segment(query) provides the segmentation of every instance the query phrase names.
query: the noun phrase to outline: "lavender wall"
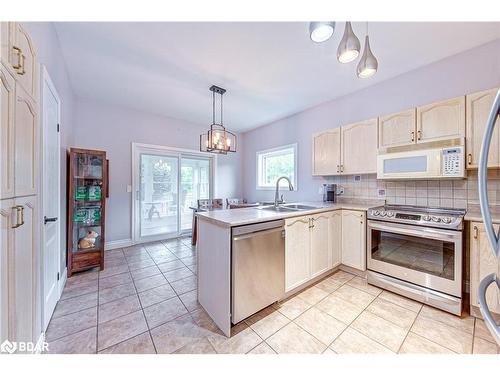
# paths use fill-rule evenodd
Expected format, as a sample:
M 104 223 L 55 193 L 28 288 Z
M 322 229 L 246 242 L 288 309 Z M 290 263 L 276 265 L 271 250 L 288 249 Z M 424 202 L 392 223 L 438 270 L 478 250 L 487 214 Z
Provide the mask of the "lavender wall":
M 500 39 L 489 43 L 375 85 L 256 129 L 243 134 L 244 147 L 242 160 L 244 196 L 249 200 L 270 200 L 273 192 L 256 189 L 255 153 L 261 150 L 298 142 L 298 191 L 284 193 L 287 200 L 320 200 L 321 196 L 318 192 L 323 183 L 332 179 L 312 176 L 312 162 L 311 158 L 312 134 L 319 131 L 395 112 L 440 100 L 494 87 L 500 85 Z M 380 64 L 383 70 L 383 60 Z
M 107 202 L 106 233 L 106 241 L 126 240 L 132 237 L 131 231 L 132 195 L 125 190 L 132 182 L 132 165 L 131 146 L 132 142 L 199 150 L 199 136 L 206 128 L 179 120 L 154 115 L 121 107 L 98 103 L 94 101 L 79 99 L 76 103 L 76 117 L 74 139 L 73 145 L 77 147 L 90 148 L 105 150 L 110 161 L 110 197 Z M 218 157 L 216 182 L 217 189 L 216 195 L 221 198 L 241 196 L 241 176 L 240 172 L 241 158 L 241 151 L 232 155 L 223 155 Z

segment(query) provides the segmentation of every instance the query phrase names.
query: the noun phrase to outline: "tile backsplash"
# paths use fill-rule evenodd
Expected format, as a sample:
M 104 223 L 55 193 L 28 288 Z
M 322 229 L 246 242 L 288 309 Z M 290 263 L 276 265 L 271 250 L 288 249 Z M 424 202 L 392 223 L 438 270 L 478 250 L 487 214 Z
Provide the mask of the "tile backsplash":
M 326 183 L 334 183 L 343 188 L 345 193 L 341 196 L 346 198 L 385 199 L 388 204 L 402 204 L 435 207 L 442 207 L 465 208 L 472 205 L 479 205 L 477 174 L 476 170 L 467 171 L 467 178 L 462 180 L 417 180 L 399 181 L 377 180 L 375 174 L 369 174 L 358 176 L 333 176 L 326 179 Z M 500 205 L 500 170 L 488 170 L 488 193 L 491 205 Z

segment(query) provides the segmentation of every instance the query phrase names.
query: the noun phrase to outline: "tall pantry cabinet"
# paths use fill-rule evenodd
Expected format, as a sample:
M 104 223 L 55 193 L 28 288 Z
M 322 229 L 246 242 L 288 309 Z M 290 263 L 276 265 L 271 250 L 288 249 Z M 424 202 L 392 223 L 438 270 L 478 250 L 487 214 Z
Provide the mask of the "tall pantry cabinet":
M 11 22 L 1 22 L 0 28 L 0 217 L 0 343 L 5 340 L 37 342 L 41 331 L 38 317 L 40 310 L 37 297 L 39 286 L 39 266 L 40 262 L 38 238 L 39 222 L 38 176 L 36 172 L 41 169 L 38 163 L 39 137 L 35 48 L 28 33 L 21 23 Z

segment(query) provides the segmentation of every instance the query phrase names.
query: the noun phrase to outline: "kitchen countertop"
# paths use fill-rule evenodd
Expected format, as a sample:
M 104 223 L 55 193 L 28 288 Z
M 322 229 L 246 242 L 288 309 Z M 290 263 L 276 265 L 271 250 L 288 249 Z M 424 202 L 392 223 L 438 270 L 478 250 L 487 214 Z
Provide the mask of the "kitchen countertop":
M 467 221 L 472 221 L 483 222 L 483 221 L 479 205 L 469 205 L 466 214 L 464 218 Z M 491 209 L 491 213 L 492 219 L 494 223 L 500 223 L 500 206 L 493 206 Z
M 251 224 L 259 222 L 277 220 L 319 213 L 334 210 L 344 209 L 365 211 L 370 208 L 384 204 L 384 200 L 341 200 L 335 203 L 321 202 L 292 202 L 295 204 L 301 204 L 315 207 L 315 209 L 285 212 L 277 212 L 255 208 L 247 208 L 220 210 L 207 212 L 203 212 L 195 213 L 200 220 L 205 220 L 220 226 L 226 227 L 230 227 Z

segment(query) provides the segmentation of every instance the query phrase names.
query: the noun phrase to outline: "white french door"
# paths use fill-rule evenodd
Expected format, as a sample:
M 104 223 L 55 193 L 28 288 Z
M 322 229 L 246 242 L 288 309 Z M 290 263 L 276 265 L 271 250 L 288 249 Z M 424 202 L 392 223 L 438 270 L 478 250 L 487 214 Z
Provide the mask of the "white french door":
M 134 209 L 134 242 L 143 242 L 176 237 L 188 233 L 192 230 L 193 211 L 190 207 L 195 207 L 198 199 L 212 198 L 213 194 L 214 157 L 195 151 L 149 145 L 133 144 L 133 158 L 134 168 L 133 173 Z

